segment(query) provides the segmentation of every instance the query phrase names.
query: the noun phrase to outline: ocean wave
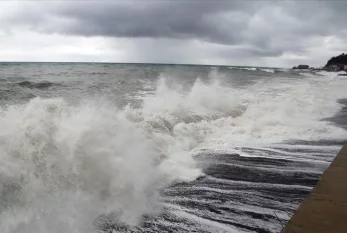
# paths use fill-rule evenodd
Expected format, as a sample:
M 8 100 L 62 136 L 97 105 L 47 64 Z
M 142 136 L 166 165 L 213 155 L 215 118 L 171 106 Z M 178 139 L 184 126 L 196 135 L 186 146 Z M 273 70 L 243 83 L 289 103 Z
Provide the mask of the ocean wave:
M 332 94 L 327 88 L 327 82 L 316 76 L 311 76 L 301 80 L 284 79 L 268 82 L 260 82 L 244 90 L 225 86 L 217 82 L 205 83 L 197 80 L 188 92 L 183 91 L 184 88 L 174 87 L 169 87 L 164 78 L 159 81 L 155 92 L 140 93 L 139 99 L 143 99 L 142 109 L 134 109 L 128 106 L 126 110 L 127 117 L 135 122 L 145 122 L 151 120 L 150 132 L 166 132 L 187 143 L 186 147 L 189 151 L 199 147 L 224 148 L 231 148 L 237 145 L 262 144 L 272 144 L 293 139 L 300 140 L 322 140 L 328 138 L 335 140 L 347 137 L 346 131 L 327 122 L 320 120 L 336 114 L 342 106 L 335 101 L 346 96 L 344 89 L 344 80 L 331 80 L 329 84 L 330 88 L 336 90 Z
M 101 76 L 104 75 L 108 75 L 111 73 L 107 72 L 91 72 L 90 75 L 100 76 L 99 75 Z
M 289 69 L 281 68 L 279 69 L 278 70 L 278 71 L 283 72 L 289 72 L 291 70 Z
M 27 88 L 36 89 L 46 89 L 53 86 L 59 86 L 60 84 L 47 81 L 38 82 L 28 81 L 22 81 L 14 84 L 16 85 Z
M 269 73 L 275 73 L 275 70 L 271 69 L 259 69 L 262 71 Z
M 52 227 L 57 232 L 89 232 L 96 227 L 92 224 L 99 216 L 112 214 L 116 216 L 117 221 L 132 225 L 137 223 L 143 215 L 154 213 L 160 209 L 158 192 L 162 186 L 177 181 L 192 181 L 202 173 L 195 167 L 194 160 L 189 154 L 185 143 L 162 131 L 146 131 L 149 121 L 136 123 L 129 121 L 123 111 L 116 109 L 106 103 L 89 102 L 75 106 L 69 105 L 63 98 L 53 99 L 35 98 L 26 104 L 12 106 L 1 110 L 0 125 L 2 131 L 0 139 L 2 161 L 0 168 L 1 209 L 9 211 L 0 211 L 0 232 L 18 232 L 19 226 L 23 226 L 26 232 L 35 232 L 31 229 L 41 229 L 45 232 Z M 64 223 L 72 221 L 70 226 Z
M 339 75 L 340 74 L 346 74 L 346 72 L 344 71 L 332 72 L 321 70 L 323 71 L 316 71 L 315 73 L 322 76 L 327 76 L 334 77 Z
M 315 74 L 308 72 L 300 72 L 299 75 L 307 77 L 314 77 L 315 75 Z
M 243 67 L 245 68 L 241 67 L 238 67 L 238 69 L 252 71 L 257 71 L 257 68 L 253 67 L 249 68 Z
M 95 228 L 94 220 L 106 216 L 115 222 L 131 225 L 137 225 L 143 216 L 160 213 L 162 207 L 159 194 L 161 189 L 176 182 L 191 181 L 202 175 L 195 162 L 194 155 L 198 154 L 199 148 L 226 150 L 242 145 L 254 146 L 261 145 L 270 145 L 292 139 L 303 140 L 313 140 L 343 138 L 347 137 L 346 131 L 321 120 L 335 114 L 342 106 L 335 101 L 346 96 L 345 87 L 347 80 L 334 79 L 327 82 L 320 77 L 313 76 L 297 80 L 289 79 L 262 81 L 241 89 L 226 85 L 216 80 L 207 82 L 197 79 L 188 89 L 182 85 L 170 86 L 165 78 L 159 78 L 155 91 L 143 93 L 138 97 L 141 103 L 138 107 L 127 105 L 123 108 L 115 108 L 113 104 L 104 99 L 85 100 L 78 104 L 72 105 L 63 98 L 46 99 L 42 98 L 35 98 L 25 104 L 8 106 L 0 110 L 0 148 L 2 161 L 0 165 L 0 232 L 46 232 L 53 228 L 57 232 L 93 232 Z

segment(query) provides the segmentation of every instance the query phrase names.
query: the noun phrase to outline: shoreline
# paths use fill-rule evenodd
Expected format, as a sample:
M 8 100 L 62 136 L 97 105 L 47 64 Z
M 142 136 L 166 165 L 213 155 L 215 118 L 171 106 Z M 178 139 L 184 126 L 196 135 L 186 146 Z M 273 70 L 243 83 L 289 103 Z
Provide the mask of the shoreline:
M 347 130 L 347 99 L 340 99 L 336 102 L 343 105 L 339 112 L 333 116 L 322 120 L 326 120 L 335 124 L 339 127 L 343 128 L 343 129 Z

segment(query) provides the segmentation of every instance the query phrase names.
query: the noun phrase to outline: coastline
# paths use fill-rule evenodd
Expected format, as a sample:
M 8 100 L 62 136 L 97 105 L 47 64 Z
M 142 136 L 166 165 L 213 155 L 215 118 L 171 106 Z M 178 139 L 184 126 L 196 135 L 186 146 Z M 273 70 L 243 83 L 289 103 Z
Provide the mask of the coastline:
M 343 105 L 343 106 L 339 112 L 334 116 L 326 119 L 324 120 L 327 120 L 337 125 L 338 126 L 347 130 L 347 99 L 341 99 L 337 101 L 337 102 Z
M 347 139 L 343 142 L 330 142 L 336 145 L 340 143 L 344 144 L 339 152 L 327 169 L 323 173 L 310 193 L 299 206 L 281 232 L 282 233 L 323 233 L 327 232 L 342 233 L 347 232 L 347 225 L 344 220 L 347 218 L 347 196 L 342 194 L 347 192 L 347 185 L 341 181 L 341 177 L 347 176 Z M 343 105 L 340 111 L 332 117 L 323 119 L 329 121 L 338 126 L 347 130 L 347 99 L 340 99 L 337 102 Z M 329 142 L 317 142 L 316 145 L 327 144 Z

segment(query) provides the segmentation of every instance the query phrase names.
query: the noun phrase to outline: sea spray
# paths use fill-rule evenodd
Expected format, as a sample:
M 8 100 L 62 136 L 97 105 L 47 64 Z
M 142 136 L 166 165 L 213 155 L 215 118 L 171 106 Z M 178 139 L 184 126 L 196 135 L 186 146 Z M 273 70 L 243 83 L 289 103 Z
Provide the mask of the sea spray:
M 2 112 L 0 122 L 1 131 L 0 138 L 1 155 L 0 176 L 1 209 L 0 216 L 0 230 L 5 233 L 20 232 L 82 232 L 93 229 L 92 221 L 99 216 L 111 214 L 117 217 L 117 221 L 129 224 L 137 224 L 143 215 L 155 213 L 160 209 L 158 198 L 158 190 L 164 185 L 167 180 L 168 173 L 163 174 L 161 167 L 169 168 L 170 162 L 163 161 L 163 150 L 160 151 L 154 141 L 147 137 L 144 132 L 121 114 L 119 110 L 111 108 L 106 104 L 87 103 L 76 106 L 68 105 L 62 98 L 52 99 L 35 98 L 25 105 L 12 106 Z M 192 160 L 193 175 L 188 179 L 195 179 L 200 173 L 195 168 Z M 174 179 L 179 179 L 178 168 Z M 181 153 L 177 148 L 172 153 Z
M 146 88 L 147 92 L 137 96 L 139 102 L 136 106 L 129 103 L 123 108 L 114 108 L 115 104 L 103 99 L 82 100 L 73 105 L 64 98 L 35 98 L 22 105 L 10 105 L 1 109 L 0 120 L 0 196 L 0 232 L 10 233 L 77 232 L 93 232 L 104 224 L 100 220 L 116 224 L 138 225 L 144 215 L 157 215 L 162 209 L 159 193 L 161 189 L 175 182 L 191 181 L 203 174 L 197 167 L 191 152 L 200 148 L 220 149 L 243 145 L 270 144 L 292 139 L 313 140 L 328 139 L 340 139 L 346 137 L 346 131 L 320 119 L 336 114 L 341 107 L 335 100 L 346 97 L 344 81 L 338 77 L 331 77 L 328 83 L 320 77 L 313 76 L 300 79 L 289 79 L 281 76 L 274 80 L 260 80 L 246 87 L 238 88 L 216 81 L 204 81 L 197 78 L 191 86 L 169 85 L 166 79 L 162 78 L 158 80 L 156 89 Z

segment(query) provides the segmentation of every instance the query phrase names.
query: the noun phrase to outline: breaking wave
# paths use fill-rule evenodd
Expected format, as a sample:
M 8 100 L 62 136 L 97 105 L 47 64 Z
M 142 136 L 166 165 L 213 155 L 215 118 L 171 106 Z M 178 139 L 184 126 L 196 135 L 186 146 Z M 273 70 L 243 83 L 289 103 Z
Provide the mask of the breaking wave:
M 253 67 L 252 68 L 248 68 L 244 67 L 245 68 L 242 67 L 237 68 L 239 69 L 251 71 L 257 71 L 257 68 Z
M 69 104 L 62 98 L 45 99 L 36 98 L 23 105 L 13 105 L 0 110 L 0 154 L 1 158 L 0 171 L 0 231 L 5 233 L 82 232 L 93 232 L 105 221 L 133 225 L 138 224 L 143 216 L 159 213 L 162 207 L 159 193 L 161 189 L 175 182 L 190 181 L 204 174 L 196 167 L 192 151 L 202 148 L 231 148 L 236 145 L 247 145 L 275 143 L 290 139 L 311 140 L 343 138 L 347 136 L 346 131 L 321 120 L 336 113 L 341 107 L 335 100 L 346 97 L 344 85 L 346 81 L 336 77 L 328 83 L 321 77 L 308 77 L 303 80 L 282 79 L 260 82 L 242 89 L 222 84 L 217 81 L 205 82 L 197 79 L 188 91 L 180 85 L 170 86 L 164 78 L 159 79 L 156 90 L 139 96 L 142 102 L 140 108 L 129 105 L 121 109 L 104 99 L 84 101 L 76 105 Z
M 269 73 L 275 73 L 275 70 L 271 69 L 259 69 L 262 71 Z

